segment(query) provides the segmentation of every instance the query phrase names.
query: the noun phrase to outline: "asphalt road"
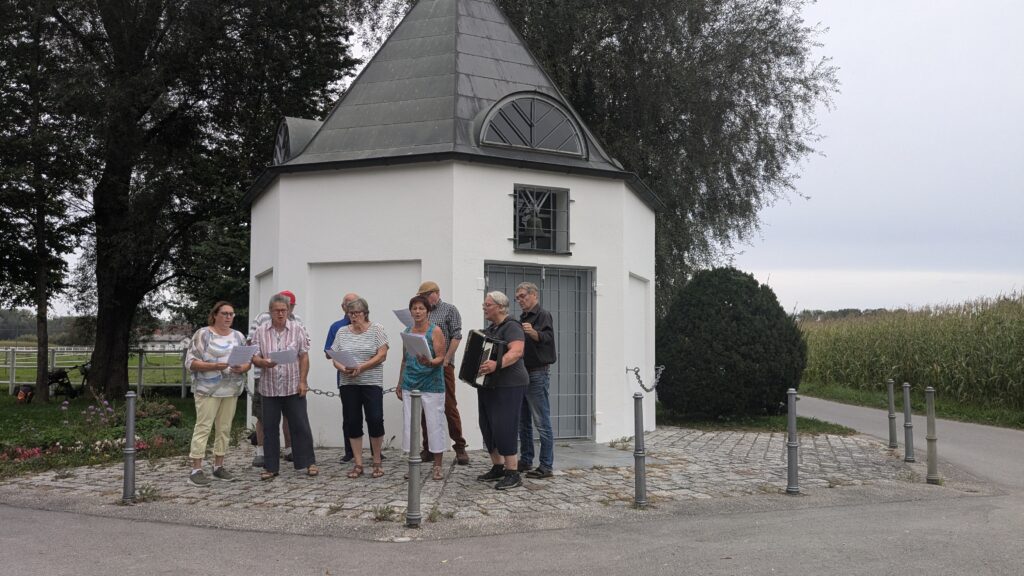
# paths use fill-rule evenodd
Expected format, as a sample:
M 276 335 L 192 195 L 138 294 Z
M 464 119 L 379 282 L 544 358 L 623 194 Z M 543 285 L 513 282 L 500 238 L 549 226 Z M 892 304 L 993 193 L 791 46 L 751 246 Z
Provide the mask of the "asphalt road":
M 103 516 L 0 505 L 0 575 L 83 575 L 140 574 L 252 576 L 257 575 L 434 574 L 475 576 L 497 574 L 621 575 L 722 575 L 869 576 L 917 573 L 933 576 L 1020 576 L 1024 562 L 1024 492 L 1021 488 L 1022 432 L 940 420 L 939 427 L 941 469 L 951 480 L 941 487 L 914 482 L 896 487 L 880 484 L 808 491 L 798 496 L 766 495 L 697 501 L 658 512 L 641 521 L 609 521 L 570 529 L 519 531 L 493 536 L 399 542 L 379 542 L 343 537 L 256 532 Z M 801 415 L 838 422 L 883 439 L 888 437 L 888 417 L 884 411 L 856 408 L 804 397 L 797 406 Z M 924 420 L 914 419 L 920 463 L 924 460 Z M 994 480 L 997 486 L 956 476 L 957 467 Z
M 0 575 L 79 575 L 144 574 L 242 576 L 260 575 L 431 574 L 478 576 L 482 574 L 637 575 L 833 575 L 870 576 L 911 573 L 937 575 L 1020 575 L 1024 560 L 1020 537 L 1024 530 L 1024 500 L 1019 494 L 817 507 L 801 509 L 683 515 L 639 523 L 615 523 L 570 530 L 541 531 L 443 541 L 375 542 L 335 538 L 248 532 L 110 518 L 0 506 Z
M 976 475 L 993 481 L 1007 488 L 1024 489 L 1024 431 L 938 419 L 936 423 L 937 448 L 939 461 L 947 461 Z M 853 406 L 802 396 L 797 404 L 797 413 L 801 416 L 811 417 L 844 425 L 888 442 L 889 436 L 888 411 Z M 912 419 L 914 438 L 915 457 L 918 462 L 926 462 L 926 420 L 924 416 L 914 415 Z M 904 448 L 904 421 L 902 412 L 897 412 L 897 437 L 901 452 Z

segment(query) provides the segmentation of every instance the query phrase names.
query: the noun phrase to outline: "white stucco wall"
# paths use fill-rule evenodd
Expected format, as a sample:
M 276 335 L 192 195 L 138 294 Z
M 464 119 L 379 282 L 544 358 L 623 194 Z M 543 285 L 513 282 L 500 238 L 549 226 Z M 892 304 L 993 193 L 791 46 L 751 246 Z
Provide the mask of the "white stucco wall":
M 633 435 L 633 391 L 625 378 L 626 355 L 624 326 L 635 311 L 627 301 L 630 271 L 654 279 L 654 215 L 622 181 L 476 164 L 457 164 L 455 170 L 455 246 L 460 247 L 452 270 L 457 302 L 476 302 L 475 318 L 464 313 L 464 323 L 471 327 L 483 325 L 483 318 L 479 306 L 484 294 L 484 262 L 526 262 L 538 265 L 594 268 L 597 287 L 595 303 L 595 441 L 600 442 Z M 569 189 L 571 255 L 516 252 L 510 239 L 513 235 L 513 192 L 516 184 Z M 650 403 L 650 426 L 653 427 L 653 399 Z M 637 234 L 640 238 L 627 238 L 627 234 Z M 649 301 L 653 305 L 653 282 Z M 653 318 L 653 307 L 646 316 Z M 653 331 L 648 339 L 653 342 Z
M 655 214 L 634 194 L 629 193 L 623 197 L 624 233 L 624 261 L 626 268 L 624 278 L 627 301 L 632 311 L 627 320 L 627 334 L 625 366 L 642 368 L 640 374 L 645 387 L 653 384 L 655 360 Z M 628 374 L 625 389 L 617 393 L 632 399 L 634 392 L 644 393 L 644 430 L 655 429 L 655 394 L 645 392 L 637 383 L 634 375 Z
M 647 372 L 653 363 L 654 214 L 620 181 L 467 163 L 443 162 L 392 167 L 282 175 L 252 206 L 252 310 L 266 308 L 260 287 L 270 275 L 273 292 L 288 288 L 297 294 L 296 312 L 305 319 L 313 345 L 310 380 L 312 387 L 333 391 L 333 369 L 321 352 L 329 324 L 340 317 L 339 302 L 346 291 L 357 291 L 369 300 L 372 320 L 383 323 L 394 346 L 385 365 L 385 388 L 397 384 L 400 359 L 399 324 L 389 310 L 406 306 L 421 280 L 436 280 L 441 287 L 443 299 L 456 305 L 462 313 L 464 330 L 483 327 L 484 262 L 519 262 L 551 266 L 591 267 L 596 271 L 595 442 L 632 435 L 632 394 L 637 387 L 625 378 L 627 326 L 639 311 L 629 299 L 646 290 L 646 315 L 631 329 L 645 332 Z M 513 247 L 513 191 L 516 183 L 570 189 L 571 256 L 514 252 Z M 334 446 L 341 444 L 340 407 L 337 399 L 311 395 L 309 403 L 314 436 L 319 445 Z M 465 435 L 472 448 L 480 447 L 475 390 L 459 383 L 458 396 Z M 401 406 L 397 400 L 385 398 L 386 438 L 401 434 Z M 653 399 L 646 420 L 653 427 Z

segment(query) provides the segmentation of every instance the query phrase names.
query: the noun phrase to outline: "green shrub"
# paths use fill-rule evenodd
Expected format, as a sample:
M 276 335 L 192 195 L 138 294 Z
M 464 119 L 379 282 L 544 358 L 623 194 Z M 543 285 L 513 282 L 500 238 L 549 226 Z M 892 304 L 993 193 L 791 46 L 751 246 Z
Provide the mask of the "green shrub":
M 760 285 L 753 276 L 730 267 L 698 272 L 680 291 L 657 328 L 657 361 L 667 366 L 658 386 L 658 399 L 677 415 L 700 417 L 752 416 L 775 413 L 784 405 L 787 388 L 797 388 L 806 362 L 806 344 L 794 320 L 786 315 L 772 290 L 766 285 Z

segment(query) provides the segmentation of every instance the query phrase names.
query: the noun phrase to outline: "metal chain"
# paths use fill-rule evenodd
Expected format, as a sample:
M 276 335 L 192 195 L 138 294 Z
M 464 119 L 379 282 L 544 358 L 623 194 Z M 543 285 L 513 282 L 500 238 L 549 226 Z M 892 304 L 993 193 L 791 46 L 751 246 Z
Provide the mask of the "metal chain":
M 641 388 L 648 393 L 653 391 L 657 386 L 660 380 L 660 378 L 665 368 L 665 365 L 659 365 L 655 367 L 654 382 L 652 386 L 648 387 L 643 384 L 640 374 L 640 367 L 636 367 L 632 368 L 626 367 L 626 373 L 632 372 Z
M 310 387 L 308 391 L 313 393 L 317 395 L 321 395 L 325 396 L 329 398 L 338 396 L 338 392 L 327 390 L 321 390 Z M 387 394 L 391 393 L 395 391 L 396 387 L 393 387 L 388 389 L 383 390 L 383 394 Z

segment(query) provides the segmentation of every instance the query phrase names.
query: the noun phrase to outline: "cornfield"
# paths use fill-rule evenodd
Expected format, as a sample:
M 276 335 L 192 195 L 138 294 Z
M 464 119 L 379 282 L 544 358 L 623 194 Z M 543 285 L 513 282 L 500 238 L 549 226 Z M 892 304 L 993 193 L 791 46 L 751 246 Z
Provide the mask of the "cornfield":
M 898 384 L 909 381 L 917 391 L 932 385 L 940 396 L 963 403 L 1024 410 L 1024 293 L 990 299 L 980 299 L 964 304 L 882 312 L 858 317 L 820 321 L 804 321 L 799 324 L 808 340 L 808 361 L 803 377 L 805 382 L 884 390 L 884 380 L 891 378 Z

